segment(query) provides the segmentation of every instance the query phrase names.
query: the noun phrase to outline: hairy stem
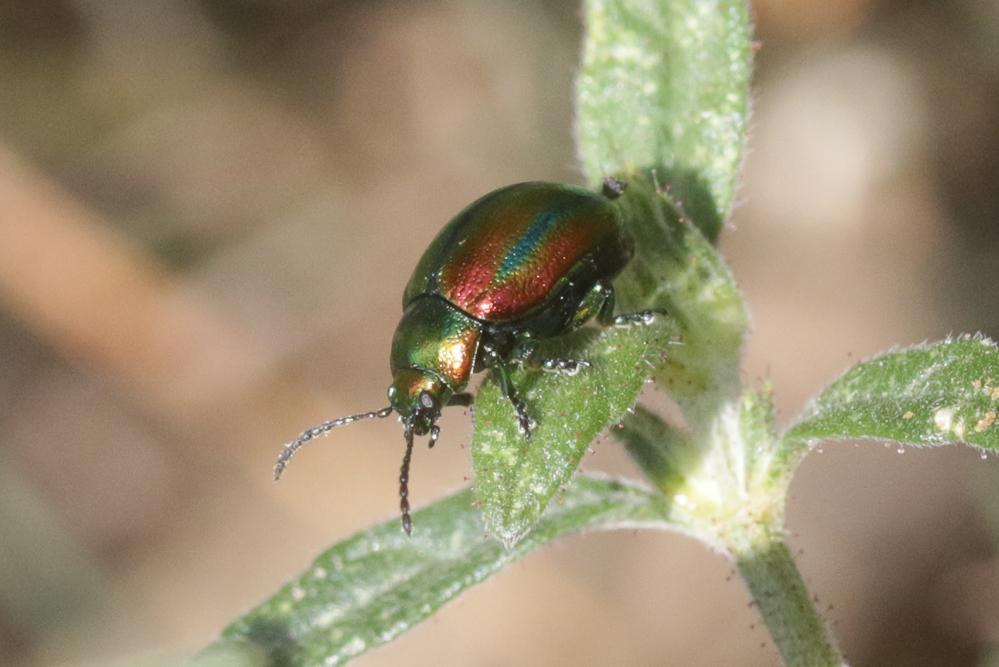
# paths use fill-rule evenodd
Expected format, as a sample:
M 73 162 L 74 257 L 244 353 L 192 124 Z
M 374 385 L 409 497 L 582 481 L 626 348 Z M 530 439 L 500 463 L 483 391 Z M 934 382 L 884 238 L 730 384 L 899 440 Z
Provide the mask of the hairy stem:
M 732 551 L 736 564 L 752 595 L 755 603 L 781 655 L 789 667 L 821 667 L 846 665 L 844 659 L 832 641 L 823 619 L 819 614 L 779 530 L 764 530 L 743 547 Z

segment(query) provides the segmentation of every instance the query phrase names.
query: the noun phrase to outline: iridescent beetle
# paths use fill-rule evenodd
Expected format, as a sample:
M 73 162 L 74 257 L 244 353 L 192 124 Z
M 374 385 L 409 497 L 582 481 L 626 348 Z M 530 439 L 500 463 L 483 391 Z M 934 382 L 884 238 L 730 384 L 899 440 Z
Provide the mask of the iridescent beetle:
M 485 369 L 496 369 L 502 391 L 515 409 L 521 434 L 528 439 L 535 424 L 511 380 L 511 365 L 530 363 L 534 340 L 565 335 L 595 316 L 603 326 L 651 322 L 657 310 L 614 316 L 614 292 L 610 281 L 627 265 L 633 253 L 632 241 L 624 234 L 617 206 L 610 201 L 622 195 L 624 184 L 608 177 L 600 194 L 575 186 L 541 182 L 519 183 L 491 192 L 468 206 L 443 228 L 421 258 L 403 294 L 403 316 L 393 337 L 390 364 L 393 380 L 387 392 L 390 405 L 380 410 L 331 420 L 307 430 L 284 447 L 273 470 L 277 480 L 299 447 L 339 426 L 366 419 L 387 417 L 394 411 L 400 414 L 406 447 L 400 474 L 400 504 L 403 530 L 412 532 L 408 486 L 414 435 L 429 435 L 429 447 L 434 447 L 439 435 L 438 419 L 444 406 L 469 406 L 474 398 L 465 391 L 471 375 Z M 590 365 L 584 360 L 549 359 L 533 364 L 548 372 L 573 374 Z

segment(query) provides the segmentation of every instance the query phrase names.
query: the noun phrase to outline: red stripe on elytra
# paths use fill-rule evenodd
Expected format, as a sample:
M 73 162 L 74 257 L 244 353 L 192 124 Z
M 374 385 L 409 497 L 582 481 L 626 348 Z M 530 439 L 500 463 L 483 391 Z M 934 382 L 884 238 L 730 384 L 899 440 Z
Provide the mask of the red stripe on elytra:
M 445 296 L 457 306 L 474 317 L 487 320 L 501 320 L 514 317 L 541 303 L 548 296 L 555 283 L 572 268 L 606 229 L 604 219 L 591 220 L 586 210 L 564 219 L 537 247 L 515 271 L 499 280 L 498 272 L 507 254 L 527 232 L 534 218 L 535 207 L 524 201 L 521 206 L 511 205 L 489 213 L 494 223 L 478 227 L 453 257 L 449 265 L 441 274 L 441 288 Z

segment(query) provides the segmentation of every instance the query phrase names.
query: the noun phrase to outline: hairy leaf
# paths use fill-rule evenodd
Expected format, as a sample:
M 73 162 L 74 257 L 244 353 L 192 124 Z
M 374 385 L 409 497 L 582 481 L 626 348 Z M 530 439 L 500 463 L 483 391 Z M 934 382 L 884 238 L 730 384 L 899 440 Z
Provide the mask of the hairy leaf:
M 743 0 L 586 0 L 586 29 L 583 63 L 577 85 L 579 150 L 590 181 L 596 185 L 602 177 L 657 167 L 659 180 L 669 188 L 670 195 L 711 241 L 715 241 L 732 206 L 747 128 L 752 55 L 747 1 Z
M 480 582 L 526 553 L 563 535 L 585 529 L 611 529 L 617 527 L 666 527 L 663 500 L 659 495 L 630 484 L 611 480 L 580 477 L 550 509 L 528 537 L 510 549 L 484 537 L 485 529 L 470 490 L 461 491 L 415 513 L 412 538 L 401 532 L 396 518 L 343 541 L 321 555 L 305 574 L 287 584 L 275 595 L 228 627 L 219 641 L 202 654 L 206 658 L 237 655 L 239 645 L 254 649 L 244 655 L 264 654 L 270 666 L 337 665 L 394 639 L 468 588 Z
M 675 335 L 675 328 L 669 318 L 661 317 L 651 324 L 609 329 L 603 331 L 585 330 L 546 345 L 536 353 L 545 358 L 583 358 L 591 365 L 572 376 L 522 370 L 513 374 L 514 383 L 538 424 L 528 441 L 518 431 L 512 405 L 502 394 L 497 382 L 484 383 L 475 399 L 472 452 L 476 492 L 489 533 L 509 546 L 521 539 L 538 520 L 559 489 L 569 483 L 590 443 L 607 426 L 618 422 L 635 402 L 644 382 Z
M 798 421 L 790 427 L 784 437 L 785 456 L 792 462 L 810 442 L 832 439 L 875 439 L 915 445 L 930 446 L 962 442 L 990 451 L 999 450 L 999 350 L 993 342 L 980 336 L 966 336 L 888 353 L 856 365 L 829 386 L 812 402 Z
M 671 348 L 656 374 L 656 381 L 673 396 L 684 409 L 688 424 L 700 431 L 717 411 L 719 405 L 738 396 L 740 389 L 740 371 L 741 349 L 748 320 L 742 296 L 729 269 L 718 252 L 697 228 L 684 218 L 661 193 L 653 173 L 630 174 L 627 188 L 620 201 L 626 227 L 636 244 L 636 255 L 615 284 L 621 310 L 655 307 L 664 308 L 680 323 L 681 344 Z

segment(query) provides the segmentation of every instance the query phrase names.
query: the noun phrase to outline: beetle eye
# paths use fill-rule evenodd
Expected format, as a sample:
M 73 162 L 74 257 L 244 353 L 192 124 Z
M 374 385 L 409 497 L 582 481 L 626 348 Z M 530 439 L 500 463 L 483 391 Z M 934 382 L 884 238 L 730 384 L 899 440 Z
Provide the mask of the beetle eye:
M 436 403 L 432 395 L 428 392 L 425 391 L 420 393 L 419 399 L 420 405 L 425 409 L 431 409 L 436 407 L 435 404 Z

